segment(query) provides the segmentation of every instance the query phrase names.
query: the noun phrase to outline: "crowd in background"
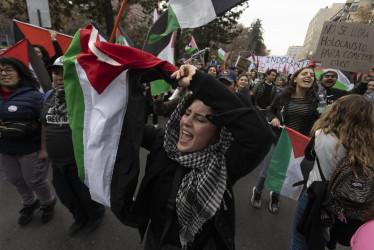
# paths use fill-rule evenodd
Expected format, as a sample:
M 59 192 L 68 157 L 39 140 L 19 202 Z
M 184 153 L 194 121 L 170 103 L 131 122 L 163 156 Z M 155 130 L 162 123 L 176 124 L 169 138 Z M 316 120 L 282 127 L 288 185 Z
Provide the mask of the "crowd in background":
M 230 161 L 232 152 L 226 148 L 234 140 L 243 141 L 243 145 L 254 138 L 257 131 L 270 139 L 267 146 L 265 141 L 258 152 L 250 151 L 251 156 L 257 154 L 252 162 L 235 160 L 227 163 L 228 173 L 224 170 L 224 178 L 235 178 L 235 166 L 244 162 L 254 168 L 253 162 L 264 162 L 256 184 L 252 190 L 248 190 L 252 206 L 259 209 L 262 205 L 261 198 L 266 177 L 282 126 L 286 126 L 308 137 L 316 136 L 315 148 L 317 154 L 324 166 L 323 172 L 328 179 L 334 167 L 341 158 L 354 153 L 362 158 L 355 158 L 364 169 L 374 163 L 373 155 L 374 145 L 373 133 L 374 79 L 374 69 L 362 75 L 360 79 L 350 91 L 333 88 L 338 79 L 338 73 L 332 69 L 327 70 L 317 79 L 312 66 L 299 69 L 291 75 L 286 75 L 273 69 L 260 73 L 255 69 L 247 71 L 236 68 L 226 69 L 216 61 L 215 56 L 211 56 L 211 60 L 205 65 L 198 63 L 194 66 L 179 62 L 175 78 L 180 81 L 195 74 L 197 79 L 183 82 L 178 88 L 156 96 L 151 95 L 151 84 L 143 83 L 144 97 L 147 105 L 143 115 L 147 124 L 149 114 L 153 116 L 153 130 L 145 131 L 150 134 L 158 131 L 158 115 L 170 116 L 172 121 L 188 128 L 188 116 L 197 110 L 209 114 L 221 106 L 206 93 L 217 91 L 217 95 L 232 112 L 244 107 L 257 110 L 249 117 L 244 115 L 233 124 L 223 119 L 231 129 L 234 139 L 223 129 L 216 131 L 216 127 L 212 127 L 212 137 L 221 151 Z M 56 54 L 51 59 L 42 46 L 34 45 L 35 50 L 52 76 L 52 89 L 43 95 L 38 91 L 39 83 L 28 68 L 19 60 L 8 57 L 0 57 L 0 115 L 2 134 L 0 141 L 0 168 L 3 175 L 17 190 L 22 202 L 18 224 L 24 226 L 32 220 L 35 211 L 40 208 L 42 212 L 42 222 L 47 223 L 53 219 L 54 209 L 57 199 L 53 194 L 47 175 L 50 165 L 53 173 L 52 184 L 60 201 L 71 213 L 74 219 L 68 231 L 69 235 L 73 235 L 82 229 L 92 233 L 102 222 L 105 210 L 104 206 L 92 200 L 88 188 L 79 180 L 68 119 L 64 88 L 62 51 L 57 42 L 55 32 L 50 32 Z M 213 224 L 209 220 L 211 216 L 220 217 L 214 210 L 207 218 L 197 217 L 206 223 L 207 235 L 200 234 L 194 242 L 195 233 L 183 235 L 182 246 L 185 240 L 197 249 L 202 246 L 217 247 L 224 239 L 216 235 Z M 169 156 L 163 160 L 168 163 L 179 160 L 180 153 L 192 152 L 184 147 L 193 138 L 192 131 L 185 131 L 169 131 L 175 138 L 153 136 L 160 145 L 165 145 L 178 138 L 177 134 L 182 133 L 178 143 L 178 149 L 170 147 L 165 149 Z M 352 239 L 352 246 L 357 247 L 369 241 L 367 230 L 373 231 L 373 207 L 363 221 L 350 222 L 353 229 L 360 228 Z M 150 227 L 155 229 L 147 234 L 148 249 L 158 249 L 152 238 L 160 238 L 159 224 L 165 222 L 153 220 Z M 306 241 L 295 228 L 290 249 L 306 249 Z M 270 190 L 270 202 L 268 206 L 271 213 L 279 213 L 279 201 L 280 195 Z M 308 187 L 315 181 L 320 179 L 316 163 L 311 161 L 308 179 Z M 307 197 L 305 191 L 300 199 L 295 221 L 295 225 L 304 209 Z M 231 186 L 226 190 L 217 191 L 215 198 L 228 203 Z M 178 195 L 178 202 L 190 203 L 188 195 L 192 195 L 193 191 L 183 190 Z M 185 188 L 189 187 L 188 181 L 199 181 L 192 176 L 188 176 L 189 180 L 183 179 L 181 185 Z M 248 133 L 235 127 L 237 123 L 242 125 L 248 121 Z M 210 178 L 223 178 L 208 171 L 215 171 L 210 169 L 203 173 Z M 259 118 L 260 127 L 256 128 L 250 120 Z M 247 152 L 248 148 L 233 143 L 240 151 Z M 212 155 L 219 158 L 212 166 L 222 167 L 219 162 L 221 155 Z M 181 211 L 182 215 L 189 212 L 187 208 L 179 204 Z M 318 110 L 321 101 L 326 103 L 326 110 Z M 170 240 L 173 244 L 178 235 L 170 234 Z M 211 120 L 204 117 L 201 123 L 210 124 Z M 179 218 L 182 227 L 189 222 Z M 197 87 L 206 83 L 213 88 Z M 214 242 L 206 243 L 206 238 L 213 238 Z M 359 141 L 354 142 L 352 136 L 356 134 Z M 12 132 L 22 130 L 22 135 Z M 228 89 L 220 89 L 222 83 Z M 210 144 L 198 150 L 210 148 Z M 260 122 L 261 118 L 266 121 L 265 125 Z M 340 121 L 335 117 L 345 117 Z M 181 102 L 188 106 L 177 105 Z M 361 144 L 366 150 L 360 150 Z M 163 209 L 155 208 L 159 213 Z M 193 225 L 200 229 L 202 225 Z M 23 131 L 20 126 L 27 127 Z M 219 204 L 214 209 L 219 210 Z

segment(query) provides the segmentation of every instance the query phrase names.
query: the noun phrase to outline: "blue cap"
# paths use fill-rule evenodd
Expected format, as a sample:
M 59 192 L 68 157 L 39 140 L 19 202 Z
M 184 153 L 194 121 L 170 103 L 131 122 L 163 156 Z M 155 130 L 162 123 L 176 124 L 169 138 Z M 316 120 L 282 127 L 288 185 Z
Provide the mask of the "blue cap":
M 225 79 L 232 83 L 236 83 L 237 79 L 236 73 L 232 70 L 226 69 L 222 71 L 218 74 L 218 79 Z

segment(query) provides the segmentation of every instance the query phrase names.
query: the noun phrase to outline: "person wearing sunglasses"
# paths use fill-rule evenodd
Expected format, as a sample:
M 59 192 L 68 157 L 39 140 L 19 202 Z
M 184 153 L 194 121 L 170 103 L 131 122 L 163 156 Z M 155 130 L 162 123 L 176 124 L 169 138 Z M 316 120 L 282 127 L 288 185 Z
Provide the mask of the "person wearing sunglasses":
M 330 69 L 320 75 L 318 87 L 318 95 L 321 96 L 321 94 L 328 105 L 330 105 L 331 104 L 339 98 L 348 94 L 357 94 L 364 95 L 367 89 L 367 83 L 366 81 L 362 81 L 357 84 L 354 88 L 349 91 L 344 90 L 340 89 L 334 87 L 338 79 L 338 73 L 334 70 Z

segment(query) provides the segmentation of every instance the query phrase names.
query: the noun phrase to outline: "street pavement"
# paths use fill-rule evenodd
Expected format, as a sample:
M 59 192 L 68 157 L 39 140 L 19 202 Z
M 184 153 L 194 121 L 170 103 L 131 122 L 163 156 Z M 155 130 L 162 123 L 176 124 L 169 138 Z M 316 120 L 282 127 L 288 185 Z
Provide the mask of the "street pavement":
M 41 214 L 36 214 L 32 222 L 26 226 L 20 227 L 17 223 L 21 206 L 20 200 L 14 187 L 4 180 L 0 173 L 0 250 L 48 250 L 52 249 L 85 250 L 118 249 L 139 250 L 144 248 L 137 230 L 123 225 L 119 221 L 107 207 L 103 223 L 93 232 L 89 234 L 82 231 L 71 237 L 67 233 L 68 228 L 73 222 L 73 218 L 66 208 L 59 202 L 57 202 L 54 219 L 47 224 L 42 224 L 40 220 Z M 239 180 L 234 187 L 234 191 L 236 206 L 236 250 L 259 250 L 288 249 L 292 231 L 293 218 L 297 202 L 281 196 L 279 214 L 275 215 L 269 212 L 268 206 L 270 198 L 269 191 L 265 189 L 262 195 L 262 208 L 256 209 L 250 205 L 250 197 L 258 175 L 261 169 L 261 164 L 253 172 Z M 144 166 L 147 151 L 141 150 L 141 166 Z M 166 118 L 159 118 L 161 127 L 165 126 Z M 348 249 L 350 248 L 338 246 L 338 249 Z

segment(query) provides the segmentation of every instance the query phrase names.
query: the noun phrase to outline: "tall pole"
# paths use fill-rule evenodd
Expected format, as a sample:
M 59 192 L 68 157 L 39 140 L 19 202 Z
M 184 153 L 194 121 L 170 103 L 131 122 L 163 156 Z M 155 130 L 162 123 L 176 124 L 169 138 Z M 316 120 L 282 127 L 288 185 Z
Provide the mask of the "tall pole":
M 127 0 L 124 0 L 122 4 L 119 12 L 117 16 L 116 22 L 115 22 L 113 30 L 110 38 L 109 43 L 113 43 L 115 35 L 119 22 L 124 11 L 124 9 L 127 3 Z

